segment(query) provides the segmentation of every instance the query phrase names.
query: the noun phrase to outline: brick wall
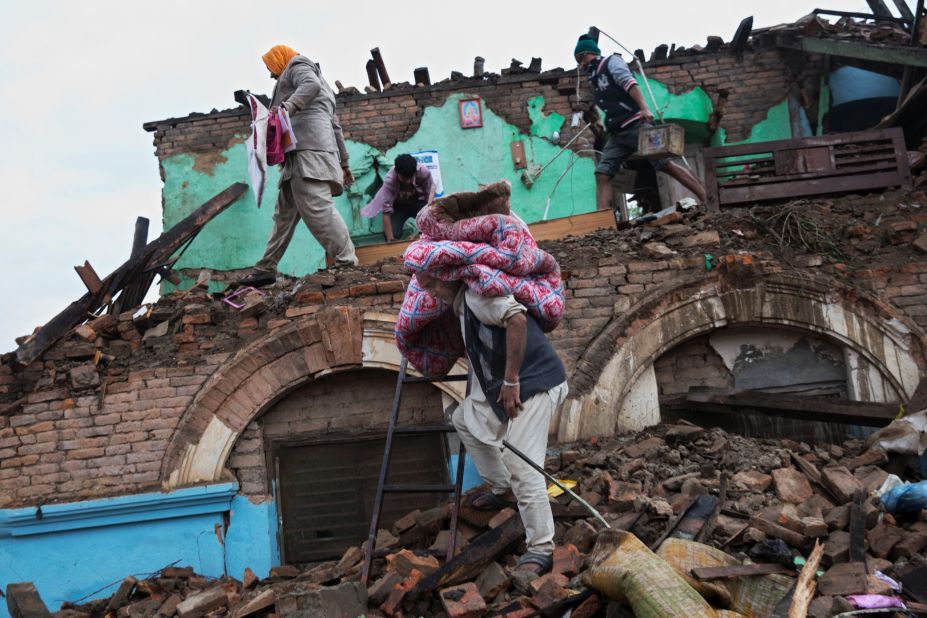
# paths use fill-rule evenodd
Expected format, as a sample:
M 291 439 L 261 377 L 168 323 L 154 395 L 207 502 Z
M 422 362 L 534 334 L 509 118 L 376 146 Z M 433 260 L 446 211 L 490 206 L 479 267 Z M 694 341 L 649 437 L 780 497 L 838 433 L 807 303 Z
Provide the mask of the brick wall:
M 718 388 L 733 388 L 734 384 L 733 376 L 721 358 L 710 344 L 708 334 L 688 341 L 675 348 L 657 360 L 654 365 L 660 396 L 669 396 L 686 394 L 691 386 Z
M 251 423 L 236 444 L 229 459 L 229 467 L 238 477 L 243 494 L 256 499 L 266 497 L 269 489 L 266 460 L 270 442 L 276 440 L 324 439 L 329 437 L 370 432 L 375 429 L 385 431 L 395 388 L 395 373 L 377 370 L 365 370 L 344 373 L 325 377 L 296 390 L 274 405 L 256 421 Z M 437 424 L 442 422 L 440 391 L 428 384 L 410 384 L 404 387 L 399 419 L 400 424 Z
M 557 69 L 541 73 L 524 73 L 444 82 L 428 87 L 397 87 L 382 93 L 338 97 L 338 111 L 346 138 L 368 144 L 382 151 L 415 134 L 426 107 L 442 105 L 449 95 L 461 92 L 481 97 L 488 108 L 524 132 L 529 132 L 530 122 L 527 112 L 527 100 L 539 95 L 545 98 L 545 113 L 557 112 L 567 120 L 578 107 L 576 70 Z M 791 92 L 808 92 L 801 99 L 809 110 L 815 102 L 819 63 L 815 58 L 775 49 L 762 49 L 738 55 L 726 50 L 676 58 L 645 64 L 648 76 L 663 83 L 676 95 L 700 86 L 716 106 L 720 98 L 727 98 L 721 123 L 731 141 L 747 139 L 752 126 L 764 119 L 769 109 L 783 100 Z M 145 123 L 145 129 L 154 132 L 154 143 L 159 160 L 176 153 L 205 153 L 224 150 L 239 136 L 249 133 L 249 117 L 243 107 L 225 111 Z M 573 137 L 575 131 L 566 121 L 561 131 L 562 143 Z M 584 77 L 580 99 L 590 101 Z M 576 144 L 575 149 L 589 148 L 582 137 Z
M 336 278 L 305 279 L 294 295 L 292 283 L 273 292 L 268 310 L 254 317 L 244 317 L 219 300 L 204 294 L 164 296 L 144 323 L 125 312 L 93 342 L 84 342 L 76 332 L 54 346 L 41 359 L 24 368 L 14 366 L 9 355 L 0 364 L 0 508 L 160 489 L 161 462 L 181 417 L 217 370 L 233 355 L 258 339 L 332 306 L 350 306 L 395 315 L 407 280 L 402 265 L 394 260 L 377 266 L 339 273 Z M 579 359 L 608 324 L 626 315 L 636 302 L 682 279 L 706 276 L 704 253 L 715 255 L 715 268 L 725 271 L 728 255 L 736 265 L 744 253 L 752 255 L 753 266 L 736 275 L 750 284 L 752 268 L 827 275 L 847 286 L 876 293 L 883 304 L 927 330 L 927 256 L 908 245 L 914 233 L 908 224 L 927 226 L 927 221 L 917 221 L 898 197 L 883 201 L 874 195 L 863 209 L 839 213 L 836 209 L 853 201 L 843 197 L 832 207 L 821 207 L 820 220 L 855 234 L 860 220 L 872 221 L 871 236 L 883 239 L 878 251 L 856 238 L 845 238 L 840 246 L 847 252 L 860 251 L 842 262 L 792 250 L 780 255 L 763 237 L 751 242 L 725 229 L 749 230 L 750 214 L 739 220 L 724 212 L 718 220 L 690 216 L 686 224 L 593 233 L 584 237 L 540 244 L 560 261 L 565 276 L 566 316 L 550 338 L 572 375 Z M 326 392 L 350 378 L 332 377 L 330 381 L 304 387 L 291 401 L 330 401 L 332 410 L 342 395 Z M 666 375 L 667 367 L 702 353 L 697 341 L 657 364 L 658 375 Z M 248 429 L 235 452 L 235 458 L 253 454 L 264 438 L 254 426 Z M 372 411 L 372 400 L 388 399 L 393 383 L 388 376 L 376 378 L 378 385 L 360 409 Z M 647 246 L 660 240 L 678 252 L 668 259 L 647 259 Z M 253 467 L 235 459 L 242 480 L 254 492 L 264 479 L 243 473 Z M 166 334 L 156 337 L 147 329 L 164 320 L 170 324 Z M 603 364 L 616 352 L 612 348 L 594 362 Z M 713 220 L 721 231 L 713 240 L 708 230 Z M 102 360 L 97 366 L 92 361 L 98 350 Z M 705 239 L 697 246 L 689 246 L 695 237 Z M 714 367 L 706 352 L 704 366 Z M 290 402 L 280 406 L 282 416 Z

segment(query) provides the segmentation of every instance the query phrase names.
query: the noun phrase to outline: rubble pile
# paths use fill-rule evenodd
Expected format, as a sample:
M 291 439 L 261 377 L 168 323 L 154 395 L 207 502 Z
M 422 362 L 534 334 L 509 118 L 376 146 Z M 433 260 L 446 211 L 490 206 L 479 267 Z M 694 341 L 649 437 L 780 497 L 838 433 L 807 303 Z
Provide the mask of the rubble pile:
M 877 496 L 892 474 L 917 480 L 916 460 L 865 446 L 862 440 L 852 439 L 840 445 L 813 445 L 786 440 L 754 439 L 684 423 L 656 427 L 641 433 L 587 441 L 551 450 L 545 468 L 559 479 L 576 481 L 575 492 L 601 513 L 613 530 L 606 534 L 591 513 L 566 494 L 551 490 L 557 542 L 552 571 L 541 576 L 514 570 L 516 557 L 524 550 L 524 531 L 515 509 L 504 509 L 477 523 L 463 509 L 455 558 L 445 563 L 451 505 L 409 513 L 379 533 L 368 585 L 360 584 L 365 547 L 351 547 L 339 561 L 316 564 L 302 570 L 292 566 L 275 567 L 261 582 L 248 569 L 241 582 L 230 577 L 214 580 L 197 576 L 188 568 L 169 567 L 146 581 L 128 578 L 112 597 L 81 606 L 67 605 L 56 615 L 69 617 L 234 616 L 446 616 L 450 618 L 477 616 L 521 617 L 562 614 L 572 607 L 572 617 L 671 615 L 646 613 L 640 592 L 624 590 L 617 600 L 601 591 L 601 567 L 619 537 L 633 540 L 636 556 L 653 564 L 654 579 L 669 566 L 680 576 L 674 585 L 697 590 L 720 616 L 760 616 L 756 607 L 788 607 L 793 601 L 792 583 L 817 542 L 822 572 L 809 616 L 824 617 L 852 610 L 854 594 L 900 599 L 893 587 L 905 580 L 909 606 L 927 592 L 922 582 L 927 569 L 927 510 L 892 515 Z M 637 569 L 633 577 L 646 591 L 651 567 Z M 752 581 L 738 594 L 726 594 L 726 587 Z

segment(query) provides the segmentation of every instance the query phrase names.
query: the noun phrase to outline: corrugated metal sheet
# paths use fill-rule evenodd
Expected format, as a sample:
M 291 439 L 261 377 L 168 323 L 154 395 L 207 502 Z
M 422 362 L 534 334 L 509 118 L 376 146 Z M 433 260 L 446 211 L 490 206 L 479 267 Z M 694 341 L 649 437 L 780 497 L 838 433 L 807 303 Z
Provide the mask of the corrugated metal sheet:
M 360 544 L 366 539 L 385 441 L 381 438 L 296 446 L 279 446 L 276 451 L 282 520 L 282 537 L 284 560 L 292 565 L 340 558 L 349 546 Z M 447 456 L 443 435 L 422 436 L 399 436 L 394 441 L 390 479 L 390 483 L 448 483 Z M 396 519 L 416 508 L 427 509 L 445 501 L 447 496 L 440 494 L 395 494 L 386 496 L 380 525 L 388 530 Z

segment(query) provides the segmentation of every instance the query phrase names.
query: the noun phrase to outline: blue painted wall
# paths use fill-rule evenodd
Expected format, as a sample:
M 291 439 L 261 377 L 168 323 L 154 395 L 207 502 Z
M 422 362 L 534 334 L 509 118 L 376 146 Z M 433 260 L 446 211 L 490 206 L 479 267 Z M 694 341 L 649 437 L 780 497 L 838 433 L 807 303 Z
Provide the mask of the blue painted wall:
M 243 496 L 237 496 L 232 500 L 230 522 L 226 537 L 226 567 L 228 575 L 241 580 L 245 568 L 249 567 L 259 577 L 265 577 L 272 566 L 280 565 L 280 554 L 277 534 L 278 530 L 278 518 L 275 504 L 271 501 L 255 504 Z
M 87 600 L 110 596 L 125 576 L 133 575 L 141 579 L 170 564 L 193 567 L 200 574 L 217 577 L 227 574 L 240 578 L 247 565 L 260 577 L 266 577 L 270 567 L 279 563 L 276 535 L 276 516 L 273 504 L 253 504 L 237 494 L 237 483 L 227 484 L 182 489 L 168 493 L 155 493 L 43 507 L 40 519 L 35 508 L 0 510 L 0 589 L 13 582 L 32 581 L 51 611 L 55 611 L 63 601 Z M 1 603 L 0 617 L 8 617 L 7 604 Z M 225 514 L 229 514 L 229 527 L 225 528 Z

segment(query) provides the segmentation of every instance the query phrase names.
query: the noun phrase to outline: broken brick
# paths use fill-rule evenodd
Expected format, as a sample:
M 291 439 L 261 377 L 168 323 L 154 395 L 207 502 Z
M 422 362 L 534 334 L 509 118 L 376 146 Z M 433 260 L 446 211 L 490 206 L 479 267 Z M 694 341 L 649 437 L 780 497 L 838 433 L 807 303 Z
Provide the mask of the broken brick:
M 862 484 L 846 467 L 841 466 L 837 467 L 826 468 L 821 471 L 821 483 L 830 490 L 838 500 L 845 503 L 851 502 L 856 494 L 865 491 Z
M 923 532 L 919 532 L 909 531 L 892 549 L 889 555 L 894 561 L 902 558 L 909 559 L 920 554 L 927 544 L 927 533 Z
M 782 502 L 787 502 L 795 504 L 799 504 L 813 496 L 813 491 L 806 477 L 800 472 L 792 468 L 780 468 L 772 471 L 772 475 L 777 495 Z
M 285 578 L 290 579 L 299 576 L 301 572 L 300 569 L 292 565 L 281 565 L 279 566 L 275 566 L 270 569 L 269 577 L 274 578 Z
M 555 573 L 548 573 L 531 581 L 529 585 L 530 589 L 536 594 L 541 588 L 543 586 L 549 582 L 552 582 L 561 587 L 565 587 L 570 583 L 567 577 L 561 574 Z
M 234 614 L 236 618 L 243 618 L 255 614 L 275 605 L 276 601 L 276 592 L 271 588 L 263 591 L 252 599 L 237 609 Z
M 396 572 L 405 577 L 409 577 L 412 572 L 416 570 L 424 574 L 430 574 L 439 568 L 440 564 L 438 560 L 434 557 L 429 555 L 419 555 L 408 549 L 404 549 L 396 553 L 386 556 L 387 564 L 387 570 Z
M 866 539 L 868 543 L 870 552 L 876 557 L 881 558 L 886 558 L 897 543 L 899 543 L 905 536 L 905 531 L 901 528 L 883 523 L 866 532 Z
M 335 570 L 337 573 L 346 574 L 355 566 L 359 563 L 364 560 L 364 551 L 360 548 L 356 546 L 351 546 L 345 553 L 336 565 Z M 377 538 L 378 542 L 376 547 L 380 548 L 380 538 L 378 533 Z
M 770 487 L 773 481 L 772 476 L 760 472 L 755 470 L 748 470 L 735 473 L 731 478 L 731 483 L 734 488 L 763 493 Z
M 555 548 L 553 554 L 553 564 L 551 570 L 552 573 L 562 574 L 567 577 L 572 577 L 578 574 L 582 565 L 582 558 L 576 546 L 571 544 L 566 544 Z
M 534 594 L 531 599 L 531 604 L 540 609 L 548 607 L 570 596 L 570 593 L 565 586 L 566 578 L 561 575 L 548 574 L 531 583 L 533 588 L 536 582 L 538 584 Z
M 177 606 L 176 610 L 179 618 L 199 618 L 213 611 L 226 606 L 228 601 L 225 591 L 219 586 L 215 586 L 189 596 Z
M 394 586 L 388 594 L 386 599 L 379 607 L 382 612 L 389 616 L 402 616 L 401 605 L 407 593 L 419 583 L 424 576 L 422 572 L 416 569 L 412 569 L 408 576 L 399 584 Z
M 6 596 L 7 606 L 12 618 L 41 618 L 50 617 L 51 615 L 33 583 L 29 582 L 11 583 L 6 586 Z
M 475 583 L 466 583 L 439 591 L 442 605 L 449 618 L 478 618 L 484 615 L 487 607 Z
M 72 368 L 69 373 L 72 388 L 79 390 L 82 389 L 93 388 L 100 385 L 101 382 L 99 374 L 95 366 L 91 364 L 86 364 Z
M 595 542 L 597 533 L 595 528 L 591 524 L 584 520 L 579 520 L 569 528 L 563 537 L 563 543 L 575 545 L 579 551 L 586 554 L 592 547 Z
M 258 583 L 259 579 L 256 575 L 250 568 L 251 567 L 246 567 L 243 574 L 242 583 L 243 581 L 242 588 L 245 589 L 249 589 L 253 587 Z
M 490 601 L 496 597 L 500 593 L 509 587 L 511 579 L 502 567 L 497 562 L 490 562 L 481 572 L 475 582 L 479 590 L 481 595 L 486 601 Z
M 395 572 L 388 571 L 367 589 L 368 599 L 372 606 L 379 606 L 385 601 L 392 589 L 401 584 L 403 580 L 402 576 Z

